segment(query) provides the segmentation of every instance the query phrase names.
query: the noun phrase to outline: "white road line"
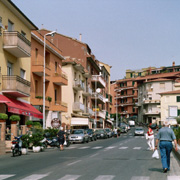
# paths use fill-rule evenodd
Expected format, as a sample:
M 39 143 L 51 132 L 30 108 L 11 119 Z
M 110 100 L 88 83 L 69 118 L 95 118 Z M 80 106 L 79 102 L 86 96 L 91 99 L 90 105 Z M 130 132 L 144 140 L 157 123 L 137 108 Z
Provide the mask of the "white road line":
M 121 147 L 118 149 L 127 149 L 129 147 Z
M 149 180 L 150 178 L 151 177 L 143 176 L 134 176 L 130 179 L 133 180 Z
M 66 175 L 60 179 L 58 180 L 74 180 L 78 179 L 81 175 Z
M 43 178 L 49 175 L 49 173 L 47 174 L 34 174 L 25 178 L 21 179 L 22 180 L 38 180 Z
M 110 175 L 101 175 L 99 176 L 95 179 L 93 180 L 111 180 L 116 176 Z
M 92 148 L 90 149 L 99 149 L 104 147 L 102 146 L 97 146 Z
M 120 146 L 124 144 L 122 143 L 119 144 Z
M 15 174 L 9 175 L 3 174 L 5 175 L 0 175 L 0 180 L 3 180 L 10 177 L 15 176 Z
M 78 148 L 79 149 L 86 149 L 90 147 L 91 146 L 86 146 Z
M 134 149 L 138 150 L 142 148 L 143 147 L 135 147 L 132 149 Z
M 78 148 L 74 146 L 70 146 L 65 149 L 71 149 Z
M 80 160 L 67 164 L 67 166 L 73 165 L 81 161 L 82 160 Z
M 106 147 L 105 150 L 109 150 L 115 148 L 117 146 L 108 146 L 110 147 Z
M 96 154 L 90 156 L 91 158 L 96 156 L 100 153 L 96 153 Z
M 180 180 L 180 176 L 167 176 L 167 180 Z

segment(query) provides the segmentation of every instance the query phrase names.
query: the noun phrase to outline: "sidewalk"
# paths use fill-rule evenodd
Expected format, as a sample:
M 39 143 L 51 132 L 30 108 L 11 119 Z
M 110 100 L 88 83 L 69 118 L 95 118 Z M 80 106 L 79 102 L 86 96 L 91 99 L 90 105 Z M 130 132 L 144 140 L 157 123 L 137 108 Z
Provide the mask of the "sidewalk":
M 178 162 L 180 165 L 180 146 L 178 145 L 177 144 L 178 148 L 178 151 L 176 153 L 174 146 L 173 148 L 173 152 L 175 155 L 175 156 L 179 162 Z

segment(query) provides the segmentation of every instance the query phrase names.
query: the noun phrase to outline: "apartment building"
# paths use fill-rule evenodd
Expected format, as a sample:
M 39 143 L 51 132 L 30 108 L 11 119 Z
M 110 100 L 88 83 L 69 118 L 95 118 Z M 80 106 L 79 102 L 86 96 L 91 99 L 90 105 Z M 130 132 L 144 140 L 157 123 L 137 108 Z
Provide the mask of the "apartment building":
M 62 101 L 62 87 L 68 85 L 68 77 L 62 69 L 62 62 L 65 58 L 60 54 L 62 54 L 61 50 L 60 50 L 51 42 L 47 39 L 46 41 L 45 54 L 45 127 L 54 127 L 53 125 L 53 121 L 59 119 L 61 122 L 61 116 L 62 112 L 67 112 L 67 103 Z M 44 36 L 38 31 L 32 31 L 32 37 L 31 41 L 32 45 L 31 52 L 31 104 L 42 112 L 43 104 L 43 99 L 44 67 Z
M 21 120 L 18 125 L 25 125 L 25 121 L 31 117 L 35 117 L 39 119 L 42 119 L 42 114 L 32 106 L 30 104 L 30 87 L 31 89 L 30 83 L 31 47 L 31 30 L 35 30 L 39 29 L 9 0 L 1 0 L 0 3 L 0 60 L 1 58 L 0 65 L 0 72 L 1 76 L 0 81 L 0 112 L 6 113 L 9 115 L 13 114 L 17 114 L 21 116 Z M 9 120 L 6 121 L 6 126 L 10 126 Z

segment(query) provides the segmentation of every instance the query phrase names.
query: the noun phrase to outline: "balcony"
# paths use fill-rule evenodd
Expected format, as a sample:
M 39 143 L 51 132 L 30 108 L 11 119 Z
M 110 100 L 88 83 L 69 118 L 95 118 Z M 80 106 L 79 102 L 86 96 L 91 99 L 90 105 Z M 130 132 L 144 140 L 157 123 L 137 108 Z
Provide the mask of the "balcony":
M 92 95 L 92 89 L 91 88 L 86 86 L 84 92 L 83 90 L 83 95 L 87 97 Z
M 94 83 L 96 88 L 105 88 L 106 84 L 106 83 L 101 76 L 96 75 L 92 75 L 91 82 Z
M 73 109 L 72 107 L 74 113 L 75 112 L 84 112 L 85 111 L 85 107 L 84 104 L 83 104 L 79 102 L 74 102 L 73 105 Z
M 115 88 L 115 92 L 116 90 L 117 92 L 123 90 L 134 89 L 134 86 L 125 86 L 121 87 L 119 86 Z
M 68 85 L 68 77 L 63 73 L 58 74 L 60 73 L 54 73 L 53 77 L 52 78 L 52 82 L 57 85 Z
M 159 116 L 160 115 L 160 111 L 158 110 L 152 110 L 154 111 L 150 110 L 148 111 L 144 109 L 143 112 L 144 115 L 158 115 Z
M 31 104 L 34 106 L 43 106 L 43 96 L 37 96 L 34 98 L 31 97 Z M 45 102 L 45 108 L 48 109 L 49 109 L 50 105 L 50 103 L 47 99 L 46 97 Z
M 42 61 L 32 61 L 32 72 L 37 75 L 41 77 L 43 76 L 44 70 L 44 62 Z M 46 76 L 50 76 L 51 74 L 50 67 L 48 63 L 46 63 L 45 68 L 45 74 Z
M 74 80 L 73 89 L 78 90 L 76 91 L 80 91 L 84 90 L 84 83 L 80 80 Z
M 97 104 L 103 104 L 107 101 L 106 100 L 102 94 L 101 93 L 97 93 L 93 92 L 91 98 L 93 100 L 97 99 L 95 100 L 97 100 Z
M 99 110 L 101 111 L 97 111 L 92 114 L 95 116 L 97 115 L 97 117 L 105 119 L 106 115 L 106 111 L 104 110 Z M 95 113 L 96 113 L 96 114 L 95 115 Z
M 91 108 L 87 107 L 85 107 L 85 109 L 83 113 L 83 115 L 85 115 L 92 116 L 93 112 Z
M 122 107 L 127 106 L 131 106 L 136 104 L 132 102 L 122 102 L 120 103 L 115 104 L 115 107 L 120 106 Z
M 121 99 L 129 97 L 134 97 L 136 95 L 132 94 L 128 94 L 120 95 L 122 94 L 118 94 L 115 96 L 115 100 L 116 99 L 122 98 Z
M 2 93 L 7 95 L 11 95 L 17 97 L 29 97 L 30 95 L 30 82 L 24 79 L 19 76 L 7 76 L 3 75 L 2 78 Z
M 60 101 L 55 101 L 54 103 L 52 102 L 50 109 L 52 111 L 66 112 L 67 112 L 67 107 L 68 107 L 67 103 Z
M 143 100 L 143 104 L 160 104 L 160 100 Z
M 4 45 L 3 48 L 7 51 L 13 55 L 18 58 L 26 57 L 30 57 L 31 55 L 31 42 L 28 40 L 22 35 L 18 32 L 12 31 L 7 32 L 9 31 L 4 31 L 3 34 L 3 41 Z

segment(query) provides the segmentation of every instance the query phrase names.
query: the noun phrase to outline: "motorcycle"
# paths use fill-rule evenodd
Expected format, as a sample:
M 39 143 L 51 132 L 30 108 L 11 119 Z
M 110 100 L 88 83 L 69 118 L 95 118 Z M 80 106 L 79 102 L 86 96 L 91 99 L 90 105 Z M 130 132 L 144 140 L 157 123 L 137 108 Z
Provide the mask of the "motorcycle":
M 12 142 L 12 146 L 11 146 L 13 158 L 16 154 L 20 156 L 22 155 L 21 147 L 22 149 L 22 142 L 21 137 L 22 135 L 18 137 L 14 137 L 14 140 Z
M 47 138 L 46 142 L 48 143 L 46 144 L 52 147 L 58 147 L 59 149 L 59 142 L 57 137 L 53 137 L 51 138 Z

